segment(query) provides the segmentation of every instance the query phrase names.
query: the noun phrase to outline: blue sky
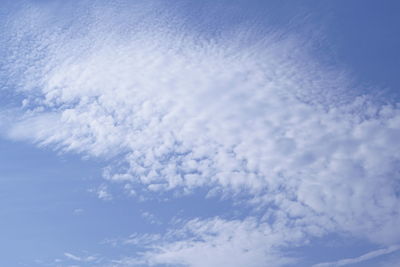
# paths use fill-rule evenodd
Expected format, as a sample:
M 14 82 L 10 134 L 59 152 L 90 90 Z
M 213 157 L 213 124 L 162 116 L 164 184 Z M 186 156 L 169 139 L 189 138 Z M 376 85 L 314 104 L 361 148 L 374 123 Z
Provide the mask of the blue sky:
M 1 1 L 0 17 L 0 266 L 102 266 L 106 267 L 145 266 L 235 267 L 296 266 L 400 266 L 400 179 L 400 111 L 399 107 L 400 23 L 398 1 L 211 1 L 82 1 L 78 2 L 42 1 Z

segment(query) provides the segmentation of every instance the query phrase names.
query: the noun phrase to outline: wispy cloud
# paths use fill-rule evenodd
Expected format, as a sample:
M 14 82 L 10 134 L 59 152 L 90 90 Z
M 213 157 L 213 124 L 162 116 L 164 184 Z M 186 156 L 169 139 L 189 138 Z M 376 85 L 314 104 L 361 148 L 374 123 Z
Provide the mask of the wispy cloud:
M 97 260 L 98 260 L 98 258 L 94 256 L 90 256 L 84 257 L 77 256 L 71 253 L 66 252 L 65 251 L 64 256 L 67 258 L 74 261 L 83 262 L 93 262 Z
M 74 209 L 73 212 L 74 215 L 79 215 L 83 214 L 85 210 L 81 208 L 76 208 L 78 209 Z
M 344 266 L 354 264 L 362 262 L 381 256 L 392 253 L 399 250 L 400 246 L 396 245 L 381 249 L 369 252 L 358 257 L 352 258 L 343 259 L 336 261 L 332 262 L 320 263 L 313 266 L 315 267 L 325 267 Z
M 233 266 L 282 266 L 296 261 L 296 259 L 284 256 L 278 248 L 286 245 L 290 243 L 294 246 L 301 238 L 301 233 L 290 230 L 285 234 L 287 238 L 283 241 L 281 232 L 277 231 L 266 224 L 259 224 L 255 218 L 248 218 L 244 221 L 234 220 L 226 220 L 219 218 L 211 218 L 213 219 L 203 220 L 196 219 L 186 222 L 178 227 L 170 230 L 162 237 L 158 235 L 151 235 L 135 236 L 135 245 L 145 244 L 148 248 L 148 251 L 135 257 L 129 257 L 115 261 L 122 266 L 135 266 L 141 264 L 148 266 L 155 266 L 159 264 L 169 264 L 175 266 Z

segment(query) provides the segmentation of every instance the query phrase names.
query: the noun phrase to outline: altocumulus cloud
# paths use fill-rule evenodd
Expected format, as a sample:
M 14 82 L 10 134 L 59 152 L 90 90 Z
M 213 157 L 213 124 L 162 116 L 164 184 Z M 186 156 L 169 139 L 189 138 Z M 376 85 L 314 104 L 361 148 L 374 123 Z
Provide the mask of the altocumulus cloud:
M 237 27 L 212 38 L 185 26 L 181 17 L 160 3 L 136 4 L 127 8 L 120 2 L 114 5 L 80 4 L 73 18 L 57 19 L 52 8 L 28 4 L 8 18 L 2 49 L 7 49 L 9 56 L 4 61 L 1 75 L 8 77 L 7 86 L 14 88 L 23 99 L 22 105 L 13 107 L 14 118 L 2 124 L 4 135 L 14 140 L 25 140 L 56 149 L 110 159 L 110 165 L 104 169 L 104 178 L 120 183 L 141 193 L 158 195 L 168 191 L 190 194 L 197 188 L 204 188 L 232 199 L 245 195 L 246 205 L 258 210 L 258 215 L 230 221 L 220 217 L 190 220 L 159 238 L 149 236 L 150 242 L 141 241 L 147 249 L 142 255 L 114 261 L 121 266 L 168 264 L 198 266 L 277 266 L 294 263 L 296 259 L 284 254 L 285 249 L 302 245 L 312 238 L 332 233 L 346 233 L 388 247 L 400 241 L 400 232 L 396 229 L 400 223 L 399 205 L 400 111 L 398 103 L 377 103 L 371 95 L 355 95 L 345 91 L 355 91 L 346 74 L 318 63 L 309 52 L 309 44 L 294 34 L 282 35 L 276 30 L 256 39 L 250 27 Z

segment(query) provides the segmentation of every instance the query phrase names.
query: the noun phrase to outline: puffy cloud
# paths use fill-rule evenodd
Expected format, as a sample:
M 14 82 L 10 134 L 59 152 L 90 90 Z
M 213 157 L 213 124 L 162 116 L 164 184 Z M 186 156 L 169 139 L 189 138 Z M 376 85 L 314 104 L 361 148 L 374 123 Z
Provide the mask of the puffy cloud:
M 17 51 L 5 61 L 10 70 L 7 74 L 25 97 L 21 114 L 8 124 L 8 138 L 32 141 L 40 145 L 50 145 L 58 149 L 107 158 L 115 162 L 104 170 L 105 179 L 124 183 L 135 194 L 140 191 L 158 192 L 172 190 L 188 193 L 199 187 L 219 190 L 226 196 L 246 195 L 251 206 L 260 210 L 260 216 L 276 218 L 271 224 L 284 223 L 285 231 L 294 230 L 315 236 L 331 231 L 344 231 L 385 245 L 400 242 L 400 235 L 395 227 L 400 223 L 399 206 L 400 115 L 399 104 L 378 104 L 370 95 L 354 97 L 352 85 L 343 73 L 319 64 L 307 52 L 307 44 L 293 36 L 281 36 L 276 32 L 250 42 L 246 38 L 251 35 L 251 30 L 238 29 L 210 40 L 184 27 L 178 16 L 166 11 L 156 20 L 157 6 L 132 13 L 117 12 L 123 23 L 115 18 L 116 9 L 99 6 L 87 10 L 90 15 L 69 27 L 57 25 L 43 28 L 42 24 L 53 21 L 51 11 L 42 16 L 40 7 L 31 7 L 11 24 L 8 43 Z M 210 237 L 206 242 L 172 243 L 151 259 L 158 262 L 175 263 L 179 260 L 194 266 L 197 259 L 184 255 L 200 255 L 196 251 L 213 243 L 217 248 L 213 253 L 245 251 L 246 247 L 231 247 L 227 233 L 221 230 L 214 239 Z M 274 237 L 272 233 L 265 234 L 269 226 L 256 227 L 246 219 L 238 227 L 243 227 L 243 235 L 259 235 L 262 240 Z M 266 247 L 260 244 L 260 248 L 244 254 L 238 261 L 246 266 L 251 256 L 264 260 Z M 24 38 L 30 39 L 24 46 L 18 47 L 14 44 Z M 107 191 L 98 190 L 99 197 L 107 198 Z M 229 227 L 239 222 L 225 222 Z M 29 23 L 30 31 L 23 30 Z M 217 222 L 202 222 L 209 225 Z M 257 229 L 248 232 L 248 227 Z

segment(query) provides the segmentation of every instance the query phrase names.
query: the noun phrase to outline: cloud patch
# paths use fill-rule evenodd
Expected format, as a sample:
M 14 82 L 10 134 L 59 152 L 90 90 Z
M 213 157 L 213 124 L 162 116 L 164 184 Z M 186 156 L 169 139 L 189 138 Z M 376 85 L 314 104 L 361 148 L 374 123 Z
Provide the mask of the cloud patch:
M 6 135 L 11 139 L 26 140 L 60 150 L 109 159 L 111 163 L 104 171 L 104 178 L 141 192 L 156 193 L 171 191 L 189 194 L 198 188 L 220 191 L 226 197 L 246 196 L 251 207 L 259 210 L 259 218 L 270 218 L 270 223 L 254 223 L 251 218 L 240 221 L 191 221 L 186 227 L 194 224 L 217 233 L 210 236 L 197 232 L 206 241 L 175 241 L 145 255 L 150 263 L 184 263 L 191 266 L 201 266 L 196 259 L 186 255 L 200 255 L 196 252 L 216 246 L 214 253 L 242 255 L 236 261 L 250 267 L 250 258 L 257 258 L 261 262 L 280 259 L 262 242 L 275 236 L 275 232 L 267 232 L 270 227 L 285 225 L 280 231 L 295 231 L 304 242 L 308 236 L 318 236 L 328 232 L 341 231 L 382 244 L 394 244 L 400 240 L 396 226 L 400 223 L 399 204 L 400 112 L 398 103 L 377 103 L 371 95 L 357 95 L 345 73 L 320 64 L 311 56 L 305 42 L 295 35 L 281 35 L 276 31 L 248 42 L 253 30 L 240 28 L 210 40 L 195 32 L 184 29 L 178 16 L 166 11 L 156 18 L 158 6 L 148 7 L 129 16 L 122 11 L 120 22 L 116 17 L 118 7 L 106 8 L 99 5 L 88 9 L 90 16 L 63 28 L 57 25 L 45 29 L 41 26 L 52 21 L 52 14 L 33 6 L 12 22 L 7 43 L 14 48 L 15 56 L 7 58 L 8 73 L 17 91 L 25 97 L 19 115 L 7 124 Z M 235 241 L 251 238 L 257 243 L 242 247 L 231 246 Z M 241 228 L 241 237 L 227 235 L 224 226 Z M 107 191 L 98 189 L 99 198 L 109 199 Z M 20 47 L 15 44 L 23 38 L 30 39 Z M 290 242 L 280 232 L 280 243 Z M 144 23 L 133 23 L 140 21 L 145 13 Z M 29 24 L 30 32 L 22 29 Z M 227 266 L 234 263 L 220 263 Z
M 343 259 L 338 261 L 332 262 L 322 263 L 314 265 L 312 266 L 315 267 L 326 267 L 339 266 L 343 266 L 350 265 L 366 261 L 378 257 L 398 251 L 400 248 L 400 246 L 396 245 L 381 249 L 369 252 L 358 257 L 354 258 Z

